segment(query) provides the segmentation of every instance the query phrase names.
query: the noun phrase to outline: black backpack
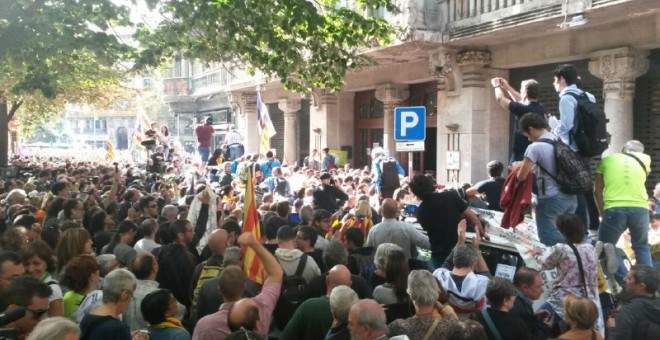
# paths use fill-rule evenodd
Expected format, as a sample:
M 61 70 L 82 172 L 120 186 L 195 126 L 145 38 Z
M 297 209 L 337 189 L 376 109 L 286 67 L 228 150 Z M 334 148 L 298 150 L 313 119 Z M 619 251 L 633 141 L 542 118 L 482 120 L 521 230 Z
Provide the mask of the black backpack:
M 607 132 L 606 125 L 608 120 L 603 109 L 595 103 L 591 102 L 585 92 L 579 95 L 572 92 L 565 93 L 576 99 L 577 103 L 574 121 L 574 125 L 569 136 L 575 141 L 579 154 L 586 157 L 593 157 L 601 155 L 608 148 L 608 141 L 610 136 Z
M 538 166 L 554 180 L 558 183 L 562 192 L 568 194 L 582 194 L 588 191 L 593 187 L 593 183 L 589 169 L 569 146 L 565 144 L 559 139 L 554 140 L 542 138 L 538 141 L 553 145 L 555 165 L 556 170 L 554 175 L 549 172 L 537 163 Z
M 285 273 L 282 283 L 280 296 L 277 302 L 275 310 L 273 314 L 275 319 L 276 324 L 280 330 L 284 329 L 297 308 L 305 301 L 307 284 L 302 275 L 306 266 L 308 255 L 303 253 L 300 259 L 295 274 L 290 276 Z
M 274 179 L 275 183 L 274 191 L 281 196 L 285 197 L 289 197 L 286 191 L 286 187 L 287 181 L 281 177 L 277 177 Z
M 385 160 L 381 163 L 381 172 L 380 191 L 389 191 L 394 190 L 400 187 L 398 168 L 394 159 L 390 158 L 391 159 Z

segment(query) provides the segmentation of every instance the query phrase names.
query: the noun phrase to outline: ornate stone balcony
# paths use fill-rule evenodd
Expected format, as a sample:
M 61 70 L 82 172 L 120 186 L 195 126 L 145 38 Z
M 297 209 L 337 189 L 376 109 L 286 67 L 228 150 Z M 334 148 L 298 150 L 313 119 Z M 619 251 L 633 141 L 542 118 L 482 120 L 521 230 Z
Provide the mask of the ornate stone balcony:
M 487 34 L 491 37 L 493 32 L 506 31 L 516 34 L 522 33 L 515 29 L 524 27 L 527 34 L 538 34 L 546 31 L 577 26 L 587 23 L 587 19 L 594 22 L 613 21 L 618 19 L 627 14 L 642 11 L 646 8 L 657 7 L 657 3 L 651 0 L 501 0 L 436 0 L 448 12 L 448 24 L 443 41 L 448 42 L 457 42 Z M 498 34 L 494 38 L 506 38 L 506 35 Z

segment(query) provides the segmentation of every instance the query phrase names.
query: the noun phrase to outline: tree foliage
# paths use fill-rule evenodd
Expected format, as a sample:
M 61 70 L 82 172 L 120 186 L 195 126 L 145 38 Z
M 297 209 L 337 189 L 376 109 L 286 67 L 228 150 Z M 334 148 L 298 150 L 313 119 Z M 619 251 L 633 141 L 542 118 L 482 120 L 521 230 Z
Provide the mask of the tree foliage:
M 346 1 L 332 0 L 194 0 L 185 1 L 172 0 L 150 1 L 151 5 L 156 6 L 167 19 L 154 29 L 143 24 L 137 36 L 142 48 L 137 65 L 155 64 L 176 53 L 182 53 L 185 57 L 210 62 L 233 62 L 253 73 L 258 70 L 268 77 L 280 79 L 287 88 L 300 92 L 306 92 L 312 87 L 339 89 L 348 70 L 359 68 L 372 62 L 369 58 L 358 53 L 360 48 L 374 46 L 389 42 L 394 28 L 382 20 L 361 15 L 365 8 L 377 8 L 383 6 L 392 11 L 396 10 L 391 0 L 365 0 L 347 1 L 353 5 L 345 6 Z

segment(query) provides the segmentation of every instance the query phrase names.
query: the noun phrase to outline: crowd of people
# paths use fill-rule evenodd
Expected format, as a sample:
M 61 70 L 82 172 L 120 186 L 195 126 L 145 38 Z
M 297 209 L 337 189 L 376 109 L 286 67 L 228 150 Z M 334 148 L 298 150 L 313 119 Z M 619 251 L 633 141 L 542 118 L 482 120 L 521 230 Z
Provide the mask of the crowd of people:
M 303 166 L 282 164 L 272 153 L 244 155 L 240 134 L 226 138 L 224 146 L 214 150 L 199 141 L 200 163 L 179 162 L 177 158 L 163 157 L 163 171 L 152 171 L 153 163 L 142 164 L 78 161 L 74 159 L 40 156 L 13 159 L 15 174 L 4 179 L 0 225 L 0 274 L 1 334 L 20 339 L 293 339 L 409 339 L 413 340 L 452 339 L 647 339 L 660 338 L 660 274 L 654 269 L 648 233 L 657 233 L 658 212 L 649 213 L 649 203 L 639 169 L 650 162 L 639 142 L 629 142 L 624 153 L 604 157 L 596 171 L 594 203 L 601 214 L 597 243 L 588 238 L 591 222 L 578 213 L 578 195 L 564 193 L 554 174 L 553 145 L 538 140 L 564 138 L 550 132 L 532 80 L 525 83 L 520 95 L 504 79 L 494 79 L 498 100 L 519 115 L 519 132 L 533 142 L 516 139 L 509 179 L 502 178 L 505 168 L 501 161 L 489 162 L 487 180 L 454 188 L 439 186 L 434 178 L 422 174 L 406 178 L 398 161 L 381 148 L 373 149 L 371 166 L 355 170 L 349 165 L 339 167 L 327 148 L 305 160 Z M 539 240 L 548 247 L 528 250 L 540 265 L 537 269 L 519 263 L 511 280 L 495 276 L 494 264 L 482 252 L 488 227 L 471 206 L 518 215 L 525 202 L 507 203 L 505 187 L 513 177 L 514 187 L 537 192 L 529 205 L 537 224 Z M 617 276 L 624 289 L 617 308 L 605 309 L 600 302 L 599 275 Z M 617 260 L 614 245 L 628 227 L 636 264 L 629 268 Z M 559 91 L 573 87 L 571 68 L 563 65 L 555 76 Z M 260 232 L 243 232 L 255 227 L 247 197 L 255 197 Z M 264 267 L 263 281 L 244 269 L 256 260 Z M 213 136 L 208 119 L 196 132 L 198 139 Z M 547 270 L 556 271 L 545 299 L 543 276 Z M 626 171 L 625 181 L 611 172 Z M 639 164 L 627 153 L 642 159 Z

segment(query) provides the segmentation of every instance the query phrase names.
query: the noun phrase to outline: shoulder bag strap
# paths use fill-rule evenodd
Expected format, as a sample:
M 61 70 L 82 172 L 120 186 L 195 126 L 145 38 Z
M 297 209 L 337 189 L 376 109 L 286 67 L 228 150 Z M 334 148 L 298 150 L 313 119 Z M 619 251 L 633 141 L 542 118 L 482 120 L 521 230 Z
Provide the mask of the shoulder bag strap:
M 482 309 L 484 310 L 481 310 L 481 314 L 488 327 L 496 340 L 503 340 L 503 339 L 488 314 L 486 309 Z
M 423 340 L 430 340 L 433 333 L 437 327 L 440 321 L 440 318 L 435 318 L 434 321 L 430 327 L 427 331 L 422 339 Z
M 303 253 L 299 261 L 299 263 L 295 273 L 296 276 L 298 276 L 302 277 L 302 275 L 306 266 L 307 260 L 308 255 Z
M 632 158 L 637 161 L 637 162 L 642 168 L 646 174 L 647 178 L 649 175 L 649 171 L 647 171 L 646 167 L 643 163 L 638 157 L 631 153 L 625 152 L 623 152 L 623 154 Z
M 586 278 L 582 263 L 581 258 L 577 249 L 574 245 L 569 243 L 568 245 L 573 251 L 576 257 L 578 266 L 579 269 L 582 282 L 582 286 L 584 290 L 586 299 L 587 298 L 589 298 L 588 291 L 586 284 Z

